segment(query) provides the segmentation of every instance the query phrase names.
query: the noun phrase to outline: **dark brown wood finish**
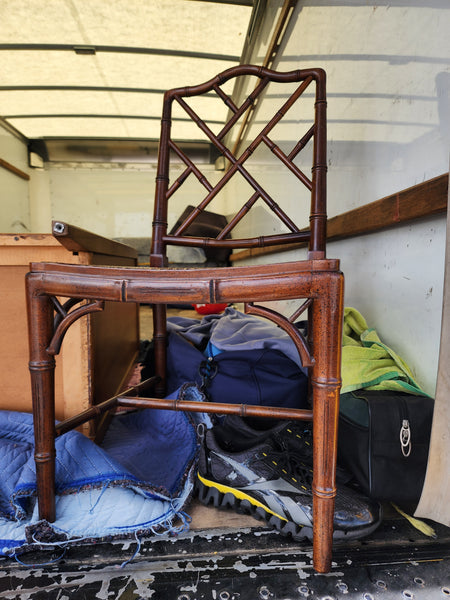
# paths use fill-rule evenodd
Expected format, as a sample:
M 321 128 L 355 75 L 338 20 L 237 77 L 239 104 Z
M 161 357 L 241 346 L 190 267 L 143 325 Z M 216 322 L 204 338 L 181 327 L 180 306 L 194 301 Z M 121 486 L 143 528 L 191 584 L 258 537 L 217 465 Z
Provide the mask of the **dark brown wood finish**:
M 318 572 L 327 572 L 331 565 L 337 436 L 337 420 L 340 383 L 340 355 L 343 307 L 343 278 L 338 261 L 325 258 L 326 224 L 326 124 L 325 72 L 319 68 L 281 73 L 257 66 L 238 66 L 228 70 L 202 85 L 171 90 L 164 97 L 156 187 L 150 268 L 131 268 L 33 263 L 27 278 L 30 354 L 35 429 L 39 514 L 50 522 L 55 519 L 54 475 L 55 465 L 54 438 L 92 418 L 105 417 L 114 406 L 159 408 L 292 419 L 313 420 L 314 442 L 313 510 L 314 514 L 314 566 Z M 252 406 L 164 400 L 166 329 L 166 304 L 187 303 L 224 303 L 243 302 L 247 312 L 273 321 L 291 336 L 302 362 L 310 371 L 312 410 Z M 105 300 L 120 303 L 145 303 L 153 305 L 156 378 L 152 381 L 128 390 L 55 427 L 54 416 L 54 355 L 58 353 L 65 334 L 74 322 L 102 309 Z M 169 244 L 246 248 L 293 242 L 292 240 L 309 242 L 309 260 L 251 267 L 168 269 L 165 248 Z M 260 144 L 265 144 L 311 194 L 310 228 L 299 227 L 284 211 L 282 207 L 248 171 L 246 161 Z M 171 135 L 172 107 L 174 102 L 181 106 L 228 161 L 230 167 L 216 185 L 212 185 L 201 171 L 178 147 Z M 244 178 L 254 191 L 215 239 L 200 239 L 183 235 L 187 228 L 229 182 L 235 173 Z M 224 142 L 231 128 L 257 101 L 264 102 L 264 90 L 273 83 L 299 83 L 295 91 L 284 98 L 274 117 L 266 122 L 249 146 L 236 157 Z M 305 91 L 316 88 L 311 101 L 313 126 L 298 135 L 299 142 L 287 154 L 271 140 L 272 130 Z M 257 201 L 263 202 L 281 221 L 288 233 L 242 239 L 227 238 L 230 233 Z M 205 190 L 195 208 L 173 234 L 167 234 L 168 202 L 188 176 L 196 176 Z M 213 92 L 230 108 L 230 119 L 218 134 L 214 133 L 189 104 L 190 97 Z M 221 88 L 229 80 L 237 77 L 257 78 L 255 88 L 240 107 Z M 313 143 L 311 179 L 293 162 L 307 143 Z M 290 318 L 259 303 L 280 300 L 298 300 L 297 306 Z M 187 166 L 185 172 L 171 183 L 170 166 L 171 152 Z M 305 340 L 293 323 L 305 313 L 310 323 L 309 338 Z M 141 389 L 154 383 L 154 398 L 140 397 Z M 69 298 L 68 303 L 60 304 L 59 298 Z
M 27 181 L 30 179 L 30 176 L 26 173 L 5 160 L 0 158 L 0 167 L 1 167 L 19 177 Z
M 134 248 L 100 236 L 83 229 L 61 221 L 52 221 L 52 234 L 60 243 L 70 251 L 75 252 L 91 252 L 102 255 L 125 257 L 137 259 L 138 253 Z

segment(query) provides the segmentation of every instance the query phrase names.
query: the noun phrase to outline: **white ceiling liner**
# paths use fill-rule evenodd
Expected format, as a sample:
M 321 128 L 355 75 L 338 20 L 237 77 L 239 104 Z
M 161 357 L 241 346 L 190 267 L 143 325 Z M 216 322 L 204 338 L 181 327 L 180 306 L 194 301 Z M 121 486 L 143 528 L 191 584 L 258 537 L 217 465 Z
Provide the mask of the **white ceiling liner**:
M 135 138 L 156 139 L 159 134 L 159 119 L 162 103 L 162 90 L 206 81 L 220 71 L 239 63 L 252 10 L 251 6 L 194 0 L 1 0 L 0 5 L 0 116 L 27 138 L 69 137 L 108 138 Z M 57 45 L 61 48 L 23 49 L 28 45 Z M 78 55 L 71 46 L 81 47 L 95 53 Z M 186 125 L 185 132 L 188 140 L 191 131 Z M 222 113 L 213 116 L 218 120 L 226 115 Z M 41 89 L 16 89 L 24 86 Z

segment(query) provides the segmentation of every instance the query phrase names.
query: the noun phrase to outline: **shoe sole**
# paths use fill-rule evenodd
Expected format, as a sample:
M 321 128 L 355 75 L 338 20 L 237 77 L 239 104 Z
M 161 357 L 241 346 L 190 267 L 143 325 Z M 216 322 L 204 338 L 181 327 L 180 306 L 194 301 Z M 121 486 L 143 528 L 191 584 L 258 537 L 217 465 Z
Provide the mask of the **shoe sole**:
M 278 531 L 283 535 L 290 536 L 297 541 L 305 539 L 312 539 L 312 527 L 300 526 L 278 515 L 265 506 L 254 498 L 241 491 L 206 479 L 198 474 L 196 485 L 197 496 L 201 503 L 207 506 L 211 504 L 215 507 L 221 509 L 232 509 L 241 514 L 247 514 L 265 522 L 270 526 Z
M 313 541 L 313 529 L 309 526 L 301 526 L 278 515 L 265 506 L 261 502 L 239 490 L 208 480 L 197 473 L 196 490 L 197 496 L 201 503 L 207 506 L 211 504 L 216 508 L 223 509 L 233 509 L 236 513 L 250 515 L 264 522 L 284 535 L 291 538 L 295 541 L 308 540 Z M 339 541 L 357 539 L 371 534 L 378 527 L 382 520 L 380 515 L 380 520 L 366 526 L 351 530 L 334 530 L 333 535 L 333 541 Z

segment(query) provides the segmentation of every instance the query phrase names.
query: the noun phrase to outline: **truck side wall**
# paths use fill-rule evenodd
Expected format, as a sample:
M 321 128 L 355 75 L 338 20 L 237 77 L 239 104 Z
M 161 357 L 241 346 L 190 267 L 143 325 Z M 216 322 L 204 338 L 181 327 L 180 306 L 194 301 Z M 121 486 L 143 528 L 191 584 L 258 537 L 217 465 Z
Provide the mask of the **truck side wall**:
M 23 178 L 5 166 L 0 166 L 0 233 L 22 233 L 31 231 L 31 224 L 29 200 L 29 181 Z M 27 147 L 25 143 L 0 126 L 0 158 L 9 166 L 27 175 L 29 172 Z
M 328 115 L 328 213 L 331 217 L 404 189 L 448 171 L 450 132 L 450 35 L 450 5 L 442 0 L 381 3 L 310 0 L 298 3 L 273 66 L 281 70 L 321 66 L 327 71 Z M 346 305 L 358 308 L 387 344 L 393 347 L 410 365 L 427 393 L 434 394 L 438 359 L 441 318 L 445 237 L 445 217 L 438 216 L 383 232 L 329 244 L 328 256 L 340 258 L 346 279 Z M 42 169 L 28 169 L 26 145 L 0 128 L 0 157 L 29 173 L 32 179 L 28 182 L 0 168 L 0 231 L 5 232 L 48 232 L 52 218 L 61 219 L 108 237 L 147 237 L 150 233 L 155 170 L 153 165 L 47 165 Z M 289 195 L 293 214 L 301 218 L 306 211 L 298 201 L 296 188 L 282 175 L 269 152 L 255 166 L 255 174 Z M 248 62 L 262 63 L 282 4 L 281 0 L 269 0 L 263 26 Z M 168 221 L 173 222 L 195 194 L 194 186 L 171 209 Z M 228 215 L 232 212 L 237 194 L 231 193 L 213 209 Z M 270 258 L 274 260 L 291 260 L 301 256 L 301 250 Z M 221 175 L 210 165 L 210 176 L 213 181 Z M 251 232 L 258 222 L 250 221 L 247 226 Z M 292 128 L 293 139 L 298 133 L 294 124 Z M 266 219 L 262 210 L 257 218 Z
M 396 2 L 388 6 L 362 1 L 332 3 L 312 0 L 298 4 L 273 67 L 283 70 L 321 66 L 327 73 L 328 117 L 328 216 L 334 216 L 407 188 L 448 171 L 450 132 L 450 35 L 450 5 L 440 2 Z M 438 216 L 390 230 L 328 244 L 328 256 L 340 258 L 346 281 L 345 303 L 358 309 L 386 343 L 395 349 L 411 366 L 418 380 L 428 393 L 434 394 L 438 359 L 442 304 L 445 238 L 445 216 Z M 268 181 L 278 177 L 286 195 L 291 196 L 293 213 L 306 215 L 308 207 L 297 202 L 298 193 L 288 177 L 281 179 L 276 159 L 267 151 L 259 174 Z M 261 63 L 264 58 L 281 2 L 270 2 L 259 45 L 255 47 L 251 61 Z M 301 252 L 283 253 L 282 260 L 297 259 Z M 297 114 L 298 128 L 301 132 L 301 114 Z M 292 124 L 292 140 L 298 132 Z M 280 261 L 280 255 L 270 259 Z

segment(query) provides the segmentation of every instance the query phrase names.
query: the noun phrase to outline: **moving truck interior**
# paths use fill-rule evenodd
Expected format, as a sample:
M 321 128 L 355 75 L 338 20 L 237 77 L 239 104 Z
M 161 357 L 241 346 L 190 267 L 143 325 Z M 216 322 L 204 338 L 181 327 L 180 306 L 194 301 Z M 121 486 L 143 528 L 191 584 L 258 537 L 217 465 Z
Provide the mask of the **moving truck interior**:
M 333 543 L 332 564 L 325 575 L 314 568 L 312 541 L 288 536 L 255 517 L 256 511 L 204 505 L 193 491 L 183 507 L 183 524 L 150 534 L 145 526 L 122 535 L 65 534 L 58 540 L 38 519 L 34 490 L 24 502 L 13 478 L 25 464 L 34 465 L 32 441 L 27 444 L 31 462 L 25 463 L 22 451 L 0 450 L 6 499 L 11 486 L 11 504 L 0 497 L 0 538 L 4 547 L 0 556 L 0 596 L 11 598 L 157 598 L 185 600 L 216 598 L 221 600 L 309 598 L 450 598 L 450 482 L 449 334 L 450 276 L 449 223 L 447 219 L 450 127 L 450 6 L 447 0 L 400 0 L 376 2 L 361 0 L 70 0 L 3 0 L 0 6 L 0 315 L 1 415 L 26 415 L 23 427 L 31 432 L 32 396 L 25 280 L 31 263 L 49 262 L 74 265 L 149 268 L 151 244 L 164 92 L 205 83 L 233 66 L 251 65 L 278 72 L 323 70 L 326 75 L 326 172 L 327 216 L 326 257 L 339 260 L 344 279 L 344 340 L 352 317 L 361 317 L 365 336 L 375 332 L 384 347 L 403 363 L 415 385 L 412 395 L 434 400 L 427 466 L 421 493 L 414 503 L 382 501 L 383 517 L 378 527 L 367 536 Z M 101 316 L 87 313 L 70 328 L 56 357 L 55 416 L 59 422 L 91 408 L 137 384 L 151 361 L 153 326 L 151 304 L 108 302 Z M 203 208 L 224 226 L 240 208 L 242 193 L 251 196 L 255 179 L 294 221 L 309 225 L 310 204 L 300 201 L 298 180 L 285 159 L 312 123 L 304 108 L 315 99 L 312 85 L 273 132 L 274 152 L 266 137 L 249 161 L 249 178 L 239 173 Z M 176 231 L 183 213 L 194 209 L 227 175 L 231 163 L 178 105 L 171 121 L 179 154 L 171 172 L 170 186 L 179 178 L 184 183 L 167 208 L 167 232 Z M 173 245 L 168 253 L 169 267 L 238 268 L 316 259 L 304 242 L 221 252 Z M 226 139 L 236 157 L 275 114 L 284 92 L 269 86 Z M 233 104 L 218 101 L 211 90 L 196 105 L 217 134 L 233 110 L 245 103 L 256 83 L 249 75 L 244 82 L 222 86 Z M 261 195 L 252 210 L 238 224 L 231 237 L 279 236 L 287 229 Z M 208 307 L 182 303 L 181 297 L 166 312 L 173 323 L 212 323 Z M 112 420 L 93 419 L 79 424 L 78 432 L 90 445 L 106 436 Z M 31 520 L 23 544 L 11 533 L 23 510 Z M 198 177 L 185 175 L 186 163 L 180 154 L 199 165 L 210 188 Z M 216 310 L 240 317 L 246 312 L 242 303 L 227 303 Z M 310 166 L 313 152 L 306 146 L 307 185 L 317 176 Z M 63 322 L 72 307 L 57 303 L 55 312 Z M 10 445 L 15 435 L 5 430 L 4 438 Z M 281 310 L 296 310 L 288 299 Z M 205 383 L 205 371 L 195 383 Z

